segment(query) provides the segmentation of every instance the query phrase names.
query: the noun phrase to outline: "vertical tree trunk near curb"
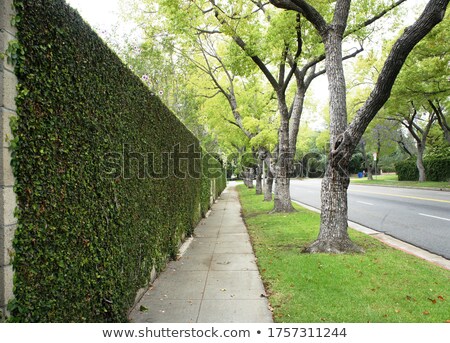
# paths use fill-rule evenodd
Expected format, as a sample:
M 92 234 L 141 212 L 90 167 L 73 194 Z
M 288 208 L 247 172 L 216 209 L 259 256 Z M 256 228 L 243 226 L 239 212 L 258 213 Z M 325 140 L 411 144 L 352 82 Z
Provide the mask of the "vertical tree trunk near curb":
M 322 181 L 321 190 L 321 216 L 320 231 L 317 240 L 302 251 L 308 253 L 333 253 L 335 254 L 353 252 L 363 252 L 363 250 L 352 242 L 349 237 L 347 227 L 348 227 L 347 216 L 348 211 L 347 196 L 347 191 L 349 184 L 348 165 L 352 154 L 350 149 L 345 149 L 341 152 L 336 153 L 334 152 L 330 153 L 330 162 Z
M 284 93 L 280 91 L 278 93 L 278 101 L 281 117 L 280 127 L 278 135 L 279 141 L 277 160 L 275 168 L 275 184 L 276 190 L 274 198 L 274 207 L 271 213 L 284 212 L 293 212 L 294 210 L 291 202 L 290 191 L 290 183 L 289 172 L 292 161 L 291 150 L 289 144 L 289 111 L 287 107 Z
M 346 24 L 350 2 L 343 1 L 336 11 L 333 23 L 323 35 L 326 54 L 325 64 L 327 72 L 330 96 L 330 143 L 331 149 L 329 157 L 329 162 L 321 188 L 321 221 L 318 239 L 303 251 L 310 253 L 317 253 L 321 252 L 330 253 L 362 252 L 362 250 L 351 241 L 348 235 L 348 220 L 347 191 L 349 184 L 348 166 L 355 146 L 352 137 L 346 134 L 347 122 L 346 88 L 342 57 L 342 39 Z

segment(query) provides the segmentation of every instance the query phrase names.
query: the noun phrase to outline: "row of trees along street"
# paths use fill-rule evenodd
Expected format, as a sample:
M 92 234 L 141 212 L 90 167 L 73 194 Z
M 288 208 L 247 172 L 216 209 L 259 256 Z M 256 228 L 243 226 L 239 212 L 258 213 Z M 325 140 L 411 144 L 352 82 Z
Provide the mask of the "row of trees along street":
M 251 170 L 256 170 L 256 193 L 265 192 L 265 201 L 272 201 L 272 179 L 276 183 L 273 212 L 290 212 L 294 210 L 291 204 L 289 182 L 295 159 L 314 152 L 314 162 L 324 168 L 321 192 L 322 214 L 318 238 L 304 252 L 362 252 L 349 238 L 347 231 L 347 192 L 350 172 L 365 167 L 370 175 L 375 162 L 370 159 L 372 152 L 378 152 L 379 161 L 392 170 L 394 162 L 409 156 L 416 156 L 421 180 L 425 180 L 422 158 L 427 152 L 448 157 L 450 151 L 448 105 L 449 97 L 448 60 L 449 22 L 446 12 L 448 0 L 430 0 L 419 4 L 417 18 L 410 23 L 412 10 L 407 0 L 318 1 L 290 0 L 250 0 L 133 0 L 134 6 L 128 15 L 139 25 L 140 38 L 114 47 L 123 59 L 199 138 L 206 149 L 226 156 L 232 174 L 248 175 L 248 186 L 253 185 Z M 323 84 L 327 78 L 329 103 L 324 104 L 325 90 L 313 92 L 314 84 Z M 262 170 L 268 181 L 262 190 Z

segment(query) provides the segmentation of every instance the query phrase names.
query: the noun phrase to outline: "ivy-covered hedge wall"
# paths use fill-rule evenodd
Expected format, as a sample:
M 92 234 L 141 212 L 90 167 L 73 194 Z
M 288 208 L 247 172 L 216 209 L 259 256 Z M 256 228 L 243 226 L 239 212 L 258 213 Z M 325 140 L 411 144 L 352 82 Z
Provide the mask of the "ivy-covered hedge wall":
M 443 182 L 450 181 L 450 158 L 424 158 L 424 164 L 427 181 L 441 181 Z M 399 181 L 416 181 L 419 179 L 419 175 L 415 160 L 409 159 L 404 161 L 400 162 L 395 165 L 398 176 Z
M 64 0 L 15 0 L 17 34 L 20 47 L 15 58 L 19 86 L 17 99 L 18 119 L 14 124 L 13 161 L 16 183 L 18 227 L 14 241 L 15 299 L 10 304 L 11 320 L 23 322 L 126 322 L 127 311 L 134 302 L 137 290 L 148 283 L 152 268 L 161 269 L 169 257 L 175 254 L 181 236 L 190 234 L 201 216 L 203 194 L 210 189 L 210 179 L 201 176 L 202 164 L 200 158 L 173 158 L 176 154 L 199 151 L 199 142 L 176 118 L 116 56 Z

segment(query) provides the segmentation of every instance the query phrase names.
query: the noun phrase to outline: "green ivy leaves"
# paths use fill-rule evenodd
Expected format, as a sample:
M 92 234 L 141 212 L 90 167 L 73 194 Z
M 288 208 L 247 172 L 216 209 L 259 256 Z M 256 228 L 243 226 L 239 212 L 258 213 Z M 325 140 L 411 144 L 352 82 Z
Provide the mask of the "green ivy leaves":
M 11 143 L 18 205 L 16 214 L 19 223 L 14 241 L 15 300 L 10 303 L 11 321 L 28 322 L 118 322 L 127 320 L 127 311 L 133 304 L 137 290 L 147 285 L 153 267 L 161 271 L 169 256 L 175 255 L 180 238 L 191 233 L 201 216 L 199 205 L 205 210 L 209 206 L 211 181 L 207 176 L 168 179 L 109 177 L 104 171 L 102 161 L 107 154 L 122 152 L 124 144 L 131 146 L 134 152 L 144 154 L 151 152 L 159 156 L 179 144 L 183 152 L 191 145 L 199 146 L 199 142 L 120 60 L 63 0 L 15 0 L 17 15 L 15 21 L 18 39 L 10 44 L 9 54 L 19 80 L 18 94 L 16 99 L 18 118 L 10 123 L 15 137 Z M 217 179 L 216 194 L 225 187 L 224 176 Z M 129 167 L 134 177 L 138 168 L 132 160 Z

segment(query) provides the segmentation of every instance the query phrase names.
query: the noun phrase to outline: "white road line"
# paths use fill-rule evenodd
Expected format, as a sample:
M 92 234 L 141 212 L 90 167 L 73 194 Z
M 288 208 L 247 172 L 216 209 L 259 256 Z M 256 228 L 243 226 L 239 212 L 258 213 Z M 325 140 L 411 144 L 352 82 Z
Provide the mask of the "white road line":
M 358 201 L 357 202 L 359 203 L 371 206 L 374 206 L 374 204 L 366 202 Z
M 450 219 L 436 216 L 426 214 L 420 213 L 418 213 L 419 215 L 433 218 L 447 221 L 450 221 Z

